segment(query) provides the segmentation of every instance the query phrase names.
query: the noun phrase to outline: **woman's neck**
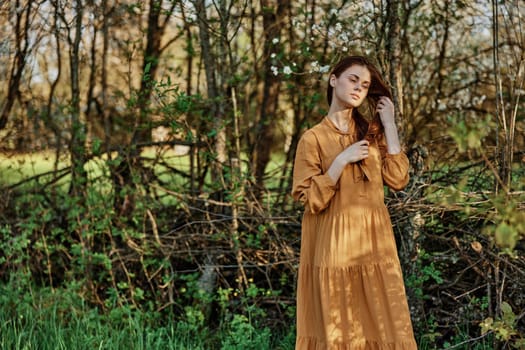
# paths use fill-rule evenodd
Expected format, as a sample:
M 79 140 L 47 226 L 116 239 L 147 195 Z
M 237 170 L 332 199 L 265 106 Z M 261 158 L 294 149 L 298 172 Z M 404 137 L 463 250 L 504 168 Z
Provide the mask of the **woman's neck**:
M 336 109 L 331 107 L 327 116 L 338 129 L 344 132 L 348 132 L 353 109 L 352 108 L 344 109 Z

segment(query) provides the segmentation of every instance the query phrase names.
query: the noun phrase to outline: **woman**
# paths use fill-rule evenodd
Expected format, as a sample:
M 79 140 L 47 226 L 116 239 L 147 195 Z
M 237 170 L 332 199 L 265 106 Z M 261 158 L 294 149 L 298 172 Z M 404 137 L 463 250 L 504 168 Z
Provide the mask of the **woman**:
M 297 334 L 296 349 L 340 349 L 351 350 L 378 349 L 401 350 L 416 349 L 399 260 L 389 214 L 384 203 L 384 184 L 395 190 L 402 190 L 408 182 L 408 159 L 401 149 L 394 117 L 394 108 L 389 90 L 375 67 L 363 56 L 351 56 L 345 58 L 336 65 L 330 74 L 327 95 L 330 107 L 328 114 L 320 123 L 304 133 L 298 145 L 295 161 L 292 194 L 294 198 L 304 204 L 305 210 L 302 223 L 302 236 L 297 299 Z M 366 99 L 374 117 L 369 123 L 357 109 Z

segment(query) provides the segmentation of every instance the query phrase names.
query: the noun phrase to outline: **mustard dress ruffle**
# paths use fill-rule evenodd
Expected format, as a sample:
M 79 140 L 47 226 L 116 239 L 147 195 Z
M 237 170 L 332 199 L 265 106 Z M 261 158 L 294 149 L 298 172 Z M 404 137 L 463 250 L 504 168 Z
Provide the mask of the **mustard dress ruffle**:
M 397 191 L 404 188 L 408 181 L 408 159 L 404 153 L 388 154 L 385 147 L 370 143 L 369 157 L 360 163 L 353 163 L 346 166 L 338 182 L 334 183 L 326 173 L 336 156 L 347 147 L 357 141 L 353 139 L 355 125 L 351 123 L 349 132 L 341 132 L 327 117 L 322 122 L 305 132 L 298 145 L 294 168 L 292 196 L 304 204 L 305 210 L 302 223 L 301 248 L 297 293 L 297 350 L 366 350 L 370 349 L 407 350 L 417 349 L 412 327 L 401 269 L 389 214 L 384 202 L 384 184 Z

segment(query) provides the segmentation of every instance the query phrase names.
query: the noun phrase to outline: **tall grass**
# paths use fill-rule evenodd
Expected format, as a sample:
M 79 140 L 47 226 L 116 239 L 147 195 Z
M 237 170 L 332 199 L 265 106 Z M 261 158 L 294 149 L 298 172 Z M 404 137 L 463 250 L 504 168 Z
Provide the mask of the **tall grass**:
M 278 349 L 283 350 L 294 349 L 294 333 L 292 327 L 281 334 L 273 335 L 266 327 L 257 328 L 245 317 L 236 315 L 217 330 L 210 330 L 198 320 L 178 315 L 162 316 L 129 309 L 117 309 L 104 313 L 83 304 L 79 297 L 67 291 L 53 291 L 42 289 L 37 293 L 28 291 L 26 295 L 20 295 L 16 289 L 11 290 L 5 286 L 0 286 L 0 348 L 5 350 L 46 349 L 123 349 L 127 350 L 156 349 L 180 349 L 197 350 L 214 349 L 229 350 L 244 349 L 263 350 Z
M 175 333 L 176 325 L 170 325 L 162 327 L 153 327 L 146 325 L 138 314 L 119 320 L 105 319 L 99 315 L 96 310 L 72 310 L 67 315 L 57 304 L 42 308 L 37 305 L 30 307 L 25 307 L 14 316 L 4 310 L 0 314 L 0 341 L 3 349 L 201 349 L 202 347 L 195 347 L 182 343 Z
M 2 319 L 1 340 L 3 349 L 114 349 L 204 349 L 201 339 L 190 340 L 182 334 L 177 334 L 175 326 L 168 326 L 154 329 L 145 326 L 136 318 L 128 320 L 128 324 L 116 324 L 105 325 L 101 320 L 97 322 L 85 316 L 75 317 L 66 324 L 52 317 L 52 310 L 48 310 L 49 316 L 44 318 L 34 319 L 34 315 L 29 314 L 25 317 L 31 317 L 31 320 L 6 320 Z

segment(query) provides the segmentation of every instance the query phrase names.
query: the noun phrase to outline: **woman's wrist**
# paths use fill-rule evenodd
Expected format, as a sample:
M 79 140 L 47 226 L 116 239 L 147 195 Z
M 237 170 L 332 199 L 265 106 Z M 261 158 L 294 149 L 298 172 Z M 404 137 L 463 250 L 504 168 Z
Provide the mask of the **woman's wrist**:
M 328 170 L 327 173 L 334 182 L 334 183 L 337 182 L 342 172 L 342 171 L 346 165 L 347 164 L 343 158 L 342 160 L 342 156 L 341 154 L 336 157 L 331 165 Z
M 384 122 L 383 126 L 385 130 L 397 130 L 397 127 L 394 121 L 391 122 L 385 123 Z
M 397 154 L 401 152 L 401 148 L 397 128 L 392 122 L 392 124 L 388 124 L 384 126 L 384 133 L 386 140 L 388 154 Z
M 345 165 L 349 163 L 349 162 L 344 155 L 344 153 L 341 153 L 334 159 L 334 163 L 336 163 L 336 166 L 341 167 L 347 166 Z

